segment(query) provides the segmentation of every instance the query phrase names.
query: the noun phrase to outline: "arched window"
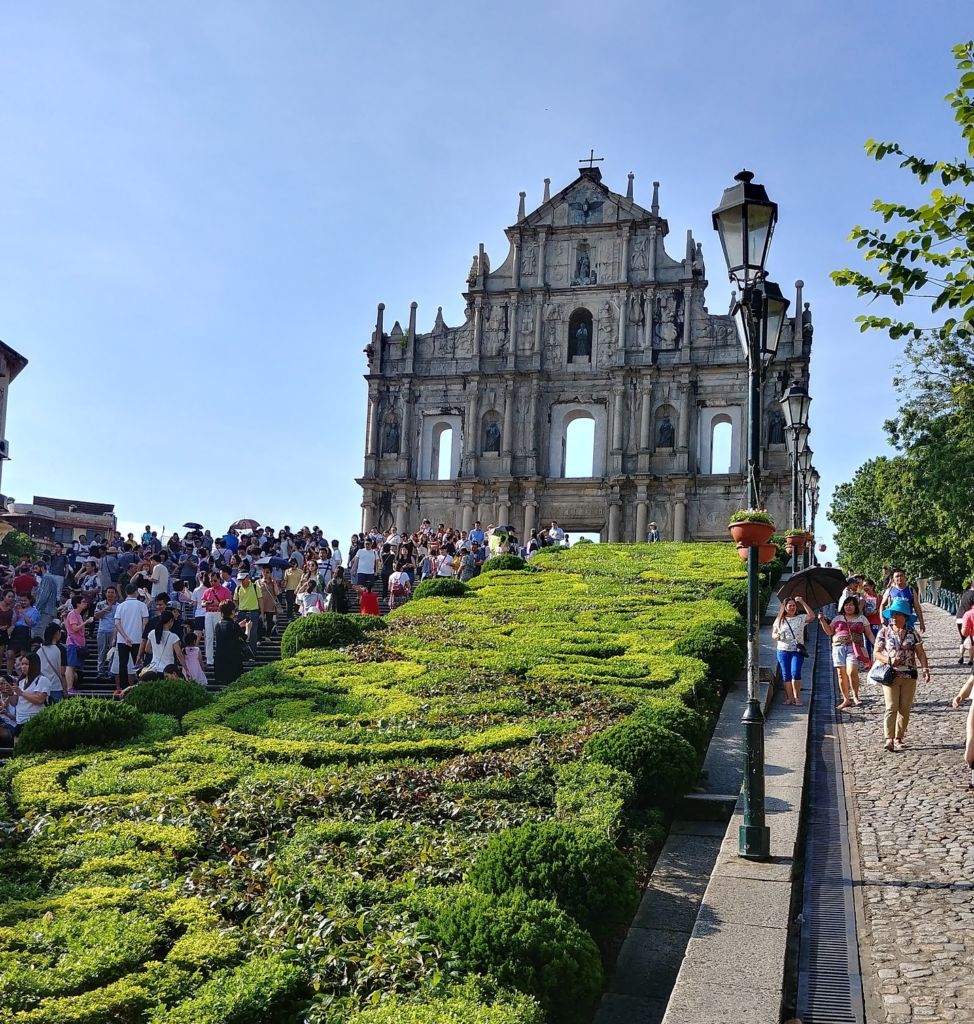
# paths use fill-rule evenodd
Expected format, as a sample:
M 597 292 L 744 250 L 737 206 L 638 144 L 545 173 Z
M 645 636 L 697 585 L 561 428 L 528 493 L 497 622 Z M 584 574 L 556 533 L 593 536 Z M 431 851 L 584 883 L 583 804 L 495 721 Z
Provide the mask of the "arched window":
M 733 434 L 733 428 L 731 418 L 724 414 L 713 416 L 711 423 L 711 463 L 710 472 L 714 474 L 726 474 L 731 472 Z
M 577 412 L 566 418 L 563 439 L 562 477 L 575 478 L 573 477 L 589 478 L 593 476 L 594 462 L 595 419 L 587 413 Z
M 431 477 L 437 480 L 446 480 L 452 478 L 453 435 L 453 427 L 448 424 L 440 423 L 434 427 L 432 436 Z
M 586 308 L 579 308 L 572 313 L 569 319 L 568 362 L 591 362 L 593 334 L 593 320 L 592 315 Z

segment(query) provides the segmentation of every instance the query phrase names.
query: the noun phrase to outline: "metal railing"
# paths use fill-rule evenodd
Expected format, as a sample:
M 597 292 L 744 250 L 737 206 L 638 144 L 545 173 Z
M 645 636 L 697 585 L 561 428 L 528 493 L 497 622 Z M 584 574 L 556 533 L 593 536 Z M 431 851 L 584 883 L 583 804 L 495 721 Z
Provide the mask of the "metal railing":
M 924 592 L 924 603 L 930 603 L 956 616 L 960 594 L 942 587 L 940 580 L 927 580 Z

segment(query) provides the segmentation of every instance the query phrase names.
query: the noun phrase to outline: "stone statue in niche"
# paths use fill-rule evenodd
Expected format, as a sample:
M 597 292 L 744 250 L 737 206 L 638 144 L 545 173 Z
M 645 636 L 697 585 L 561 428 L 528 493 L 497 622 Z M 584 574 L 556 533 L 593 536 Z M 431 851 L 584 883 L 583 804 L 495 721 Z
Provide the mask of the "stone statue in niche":
M 642 324 L 644 315 L 643 298 L 640 294 L 634 294 L 630 296 L 628 307 L 628 315 L 630 323 L 636 325 Z
M 781 445 L 785 443 L 785 419 L 780 409 L 774 409 L 769 418 L 768 431 L 768 445 Z
M 536 245 L 532 243 L 525 246 L 523 254 L 521 269 L 523 274 L 531 276 L 535 275 L 537 270 L 537 262 L 538 250 Z
M 575 273 L 572 282 L 573 285 L 588 285 L 597 283 L 597 275 L 591 270 L 591 258 L 587 246 L 580 248 L 576 260 Z
M 382 450 L 382 455 L 398 455 L 400 450 L 400 432 L 397 417 L 393 416 L 386 421 L 383 437 Z
M 484 439 L 484 445 L 483 449 L 484 453 L 500 453 L 501 433 L 499 425 L 496 421 L 492 420 L 486 425 Z
M 592 351 L 593 321 L 591 313 L 583 308 L 573 312 L 569 320 L 568 362 L 590 362 Z
M 654 343 L 655 347 L 666 349 L 678 349 L 683 330 L 683 297 L 681 291 L 664 291 L 657 297 L 657 308 L 654 329 Z
M 648 271 L 647 239 L 644 237 L 639 237 L 634 240 L 630 258 L 630 266 L 633 271 Z
M 806 301 L 801 317 L 802 339 L 805 344 L 809 344 L 812 342 L 813 332 L 812 314 L 810 308 L 810 303 Z
M 659 423 L 657 431 L 657 447 L 664 448 L 673 448 L 674 444 L 675 436 L 674 428 L 671 420 L 668 415 L 664 415 Z

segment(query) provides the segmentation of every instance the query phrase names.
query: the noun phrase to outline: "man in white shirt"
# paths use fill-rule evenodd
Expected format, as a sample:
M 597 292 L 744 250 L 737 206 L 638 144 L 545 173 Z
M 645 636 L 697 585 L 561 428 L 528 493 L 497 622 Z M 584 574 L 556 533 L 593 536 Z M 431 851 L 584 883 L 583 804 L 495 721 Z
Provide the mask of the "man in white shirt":
M 164 558 L 161 554 L 157 554 L 152 557 L 154 563 L 150 577 L 151 583 L 151 597 L 154 599 L 161 595 L 167 596 L 169 591 L 169 571 L 164 562 Z
M 378 566 L 378 554 L 371 539 L 367 539 L 363 548 L 358 549 L 351 563 L 351 571 L 356 577 L 359 585 L 364 587 L 367 582 L 374 582 Z
M 564 530 L 560 528 L 557 522 L 553 520 L 548 531 L 548 536 L 553 545 L 562 546 L 564 542 L 565 536 Z
M 115 615 L 115 628 L 117 643 L 119 682 L 114 695 L 120 697 L 122 690 L 128 687 L 128 675 L 129 655 L 135 658 L 142 640 L 143 632 L 149 617 L 148 607 L 136 597 L 137 589 L 133 583 L 126 586 L 126 599 L 118 605 Z

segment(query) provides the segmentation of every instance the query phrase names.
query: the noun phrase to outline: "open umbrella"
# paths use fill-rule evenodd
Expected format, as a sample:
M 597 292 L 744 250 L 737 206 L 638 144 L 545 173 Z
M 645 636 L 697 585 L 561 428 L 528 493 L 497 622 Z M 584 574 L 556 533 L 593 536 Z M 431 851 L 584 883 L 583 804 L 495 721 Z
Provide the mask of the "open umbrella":
M 505 533 L 510 534 L 514 532 L 513 528 L 509 525 L 499 525 L 493 527 L 493 532 L 498 533 Z
M 183 527 L 195 530 L 202 530 L 203 528 L 202 524 L 191 522 L 187 522 L 183 524 Z
M 835 568 L 813 567 L 793 574 L 778 590 L 778 597 L 782 601 L 792 597 L 802 597 L 812 609 L 817 609 L 837 601 L 846 585 L 845 573 Z
M 287 568 L 290 564 L 289 559 L 278 556 L 266 556 L 257 560 L 254 564 L 261 567 L 267 566 L 273 568 Z
M 235 521 L 228 529 L 247 530 L 255 530 L 260 528 L 260 523 L 253 519 L 246 518 Z

